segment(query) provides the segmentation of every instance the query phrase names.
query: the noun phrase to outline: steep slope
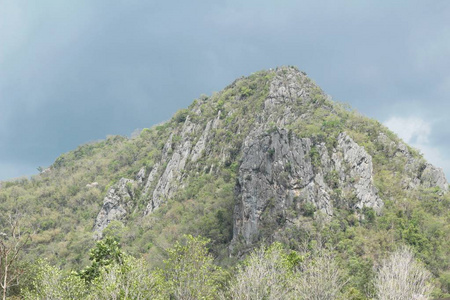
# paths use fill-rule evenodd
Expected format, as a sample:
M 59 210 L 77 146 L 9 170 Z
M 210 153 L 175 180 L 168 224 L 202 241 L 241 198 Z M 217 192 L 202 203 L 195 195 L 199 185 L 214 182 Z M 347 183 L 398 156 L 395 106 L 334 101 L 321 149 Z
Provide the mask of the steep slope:
M 374 183 L 372 157 L 364 148 L 354 141 L 350 135 L 364 134 L 365 128 L 345 128 L 345 121 L 349 114 L 332 103 L 304 74 L 293 68 L 281 68 L 266 75 L 268 81 L 261 84 L 269 87 L 269 92 L 254 91 L 261 83 L 253 84 L 248 78 L 235 83 L 241 93 L 233 94 L 235 87 L 230 87 L 222 94 L 195 104 L 183 117 L 176 117 L 184 123 L 169 135 L 159 157 L 159 161 L 152 166 L 147 177 L 145 168 L 139 171 L 138 178 L 147 178 L 142 198 L 148 202 L 144 215 L 151 214 L 170 199 L 181 196 L 176 191 L 184 189 L 192 180 L 200 175 L 213 174 L 215 178 L 223 176 L 220 170 L 234 164 L 235 169 L 231 170 L 236 179 L 233 224 L 233 242 L 242 239 L 246 245 L 251 245 L 261 239 L 260 229 L 265 229 L 267 220 L 275 220 L 281 226 L 286 220 L 288 210 L 301 211 L 301 207 L 310 204 L 326 216 L 331 217 L 336 206 L 356 211 L 357 215 L 366 207 L 380 214 L 383 206 L 383 200 L 379 197 Z M 404 150 L 396 153 L 396 161 L 407 159 L 403 181 L 408 182 L 403 188 L 438 187 L 444 192 L 449 188 L 443 172 L 428 164 L 418 155 L 411 155 L 407 147 L 399 142 L 397 148 Z M 113 195 L 105 198 L 105 204 L 98 216 L 95 228 L 100 232 L 105 226 L 104 217 L 112 212 L 119 220 L 126 215 L 125 209 L 118 215 L 110 206 L 110 197 L 123 198 L 123 180 L 136 184 L 131 179 L 122 179 L 118 189 L 114 186 L 109 193 L 118 190 L 118 195 Z M 380 125 L 380 132 L 370 141 L 379 147 L 395 145 L 395 140 L 389 139 Z M 319 127 L 318 132 L 309 132 L 307 137 L 302 137 L 302 125 Z M 251 111 L 238 112 L 242 105 L 254 104 Z M 214 114 L 205 117 L 204 110 L 215 108 Z M 322 131 L 323 127 L 331 127 L 325 135 Z M 223 143 L 222 136 L 228 141 L 235 144 Z M 217 160 L 209 164 L 208 160 L 213 158 Z M 122 198 L 122 207 L 128 206 Z M 128 192 L 124 198 L 131 199 Z M 206 160 L 198 161 L 202 155 Z
M 141 253 L 157 265 L 164 254 L 164 250 L 184 232 L 211 238 L 211 248 L 222 264 L 230 263 L 228 257 L 239 257 L 261 241 L 281 240 L 293 248 L 319 240 L 336 248 L 349 263 L 348 268 L 355 274 L 354 285 L 361 289 L 369 281 L 362 275 L 367 273 L 372 260 L 401 243 L 411 244 L 437 277 L 449 275 L 450 239 L 448 184 L 442 171 L 426 162 L 417 151 L 409 147 L 379 123 L 334 102 L 302 72 L 293 67 L 282 67 L 238 79 L 221 92 L 199 98 L 188 108 L 178 112 L 166 123 L 145 130 L 136 138 L 111 137 L 104 141 L 85 145 L 58 158 L 49 170 L 29 180 L 4 183 L 0 191 L 1 210 L 26 214 L 28 225 L 33 231 L 33 243 L 29 257 L 46 256 L 70 266 L 86 263 L 86 253 L 95 240 L 105 235 L 113 235 L 120 239 L 131 253 Z M 7 214 L 2 214 L 1 225 L 7 224 Z

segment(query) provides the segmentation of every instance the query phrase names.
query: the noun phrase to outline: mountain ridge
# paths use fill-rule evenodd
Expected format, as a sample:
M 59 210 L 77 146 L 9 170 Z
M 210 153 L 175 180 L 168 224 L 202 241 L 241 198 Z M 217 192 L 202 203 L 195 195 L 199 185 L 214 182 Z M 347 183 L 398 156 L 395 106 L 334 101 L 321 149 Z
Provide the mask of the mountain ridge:
M 336 247 L 343 259 L 359 263 L 346 266 L 358 274 L 376 258 L 400 243 L 411 244 L 437 277 L 449 274 L 448 247 L 450 231 L 446 222 L 449 209 L 448 183 L 443 172 L 425 161 L 421 155 L 381 124 L 332 101 L 306 74 L 294 67 L 281 67 L 237 79 L 220 92 L 197 99 L 186 109 L 180 110 L 169 121 L 144 130 L 134 140 L 114 135 L 101 142 L 84 145 L 57 158 L 48 171 L 23 182 L 6 183 L 0 191 L 2 210 L 27 214 L 29 226 L 33 229 L 33 246 L 30 250 L 30 259 L 43 255 L 68 267 L 86 264 L 86 252 L 101 236 L 112 235 L 119 239 L 130 253 L 144 256 L 157 266 L 164 257 L 164 251 L 183 234 L 201 235 L 210 239 L 210 247 L 220 264 L 232 265 L 236 260 L 262 242 L 280 241 L 292 248 L 319 239 Z M 368 282 L 357 282 L 359 289 Z M 3 216 L 0 220 L 5 225 L 7 220 Z
M 336 157 L 332 158 L 336 166 L 333 171 L 327 170 L 326 174 L 312 172 L 313 167 L 310 161 L 305 161 L 304 157 L 309 155 L 312 147 L 318 147 L 322 163 L 330 165 L 330 157 L 326 157 L 326 143 L 322 142 L 317 145 L 313 146 L 311 139 L 297 140 L 297 148 L 308 147 L 307 151 L 300 155 L 298 154 L 287 161 L 272 162 L 272 165 L 289 164 L 291 172 L 294 164 L 299 168 L 309 167 L 310 173 L 296 174 L 301 177 L 306 176 L 310 178 L 310 184 L 314 177 L 319 177 L 305 190 L 314 189 L 301 196 L 308 198 L 319 210 L 323 210 L 327 215 L 332 215 L 330 201 L 331 190 L 324 182 L 325 177 L 331 172 L 338 172 L 344 162 L 352 164 L 352 181 L 356 177 L 362 177 L 355 186 L 356 196 L 360 202 L 357 206 L 360 210 L 364 207 L 376 208 L 379 212 L 383 204 L 376 194 L 372 176 L 372 163 L 370 155 L 351 138 L 345 132 L 341 132 L 336 138 L 341 149 L 340 154 L 344 156 L 344 161 Z M 294 68 L 277 68 L 274 72 L 274 78 L 270 83 L 270 89 L 264 100 L 262 111 L 255 116 L 255 124 L 243 142 L 244 148 L 234 150 L 244 152 L 247 144 L 255 144 L 254 139 L 276 129 L 278 136 L 269 135 L 270 139 L 278 138 L 278 142 L 284 138 L 280 131 L 295 122 L 296 116 L 292 111 L 295 107 L 289 106 L 290 102 L 297 101 L 303 106 L 312 102 L 317 102 L 321 95 L 323 103 L 330 100 L 314 84 L 308 85 L 309 81 L 305 74 Z M 162 161 L 167 160 L 167 164 L 154 189 L 145 212 L 146 215 L 158 208 L 164 201 L 163 197 L 171 198 L 177 187 L 170 186 L 172 181 L 179 183 L 183 179 L 179 173 L 184 169 L 192 148 L 192 162 L 195 162 L 205 149 L 210 129 L 218 129 L 223 111 L 218 108 L 216 117 L 208 121 L 195 146 L 187 136 L 198 130 L 195 123 L 190 121 L 190 115 L 186 116 L 179 138 L 181 140 L 171 156 L 168 154 L 174 135 L 170 135 L 163 148 Z M 445 192 L 449 189 L 444 174 L 434 167 L 427 165 L 426 170 L 428 187 L 438 186 Z M 273 196 L 278 192 L 266 187 L 263 191 L 253 191 L 241 197 L 255 198 L 255 194 L 260 193 L 259 197 L 266 198 L 269 193 Z M 145 186 L 146 194 L 155 177 L 161 164 L 157 163 L 153 166 Z M 284 150 L 276 147 L 269 150 L 271 158 L 279 152 L 286 152 L 282 155 L 295 153 L 295 148 Z M 288 204 L 284 203 L 280 206 L 287 206 L 292 205 L 293 197 L 300 197 L 300 190 L 289 191 L 297 196 L 287 195 L 281 196 L 291 198 Z M 245 183 L 244 177 L 251 177 L 251 174 L 241 174 L 238 179 L 239 183 L 235 188 L 240 189 Z M 233 240 L 239 239 L 236 235 L 240 234 L 235 215 Z M 422 176 L 418 174 L 413 180 L 415 185 L 423 183 Z M 284 136 L 291 134 L 289 140 L 282 141 L 288 146 L 292 138 L 292 128 L 289 132 L 285 129 Z M 257 234 L 257 230 L 251 230 L 246 235 L 247 243 L 252 235 Z M 399 146 L 405 155 L 409 155 L 407 148 L 403 144 Z M 249 182 L 250 189 L 261 184 L 261 182 Z M 412 169 L 417 167 L 411 156 L 409 164 Z M 145 169 L 140 169 L 138 177 L 145 177 Z M 261 217 L 255 215 L 250 223 L 255 223 Z M 260 203 L 258 210 L 263 210 L 267 203 Z M 250 155 L 248 164 L 256 164 L 251 161 L 256 154 Z M 107 208 L 111 203 L 110 198 L 105 198 Z M 386 143 L 388 138 L 384 135 L 380 138 Z M 200 115 L 199 110 L 191 109 L 195 114 Z M 239 83 L 237 79 L 228 89 Z M 115 202 L 124 215 L 124 209 Z M 249 90 L 243 89 L 245 94 L 250 94 Z M 222 156 L 222 163 L 226 162 L 226 157 Z M 244 157 L 241 166 L 247 164 Z M 319 199 L 322 203 L 315 203 L 314 199 Z M 104 227 L 95 224 L 96 228 L 103 229 Z M 341 170 L 340 178 L 346 177 Z M 102 211 L 99 216 L 109 213 Z M 286 170 L 282 167 L 278 174 Z M 270 146 L 264 145 L 265 151 Z M 280 115 L 279 108 L 284 110 Z M 362 160 L 366 165 L 361 167 Z M 112 214 L 117 215 L 113 208 Z M 308 186 L 303 184 L 303 190 Z M 298 158 L 304 160 L 299 163 Z M 259 150 L 264 153 L 264 148 Z M 318 189 L 312 186 L 317 185 Z M 313 93 L 313 97 L 308 96 Z M 336 152 L 336 147 L 332 151 Z

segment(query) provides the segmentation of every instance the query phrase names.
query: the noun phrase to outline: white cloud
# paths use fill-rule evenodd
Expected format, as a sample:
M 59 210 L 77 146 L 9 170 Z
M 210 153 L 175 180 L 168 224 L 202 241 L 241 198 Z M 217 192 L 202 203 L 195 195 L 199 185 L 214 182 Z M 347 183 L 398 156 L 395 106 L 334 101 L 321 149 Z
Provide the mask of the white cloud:
M 384 123 L 385 125 L 400 136 L 406 143 L 411 144 L 427 144 L 429 140 L 428 138 L 431 132 L 431 124 L 418 117 L 410 117 L 406 118 L 396 117 L 392 117 Z
M 450 174 L 450 160 L 444 156 L 437 145 L 431 143 L 429 138 L 432 132 L 432 124 L 418 117 L 392 117 L 383 123 L 386 126 L 394 132 L 407 143 L 415 148 L 419 149 L 427 160 L 434 165 L 443 169 L 444 169 L 448 178 Z

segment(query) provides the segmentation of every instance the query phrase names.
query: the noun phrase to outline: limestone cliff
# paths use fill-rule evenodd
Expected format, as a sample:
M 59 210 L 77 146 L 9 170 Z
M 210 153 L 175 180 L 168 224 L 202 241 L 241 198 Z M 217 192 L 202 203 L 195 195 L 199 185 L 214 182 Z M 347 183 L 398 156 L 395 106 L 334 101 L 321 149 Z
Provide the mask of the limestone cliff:
M 172 130 L 158 152 L 157 159 L 149 166 L 140 169 L 135 180 L 122 179 L 108 191 L 94 226 L 94 230 L 99 233 L 113 220 L 123 220 L 136 206 L 133 191 L 128 188 L 131 184 L 141 192 L 138 200 L 146 202 L 142 215 L 151 215 L 169 200 L 180 195 L 198 175 L 209 174 L 220 177 L 224 168 L 232 169 L 236 177 L 234 193 L 233 234 L 232 243 L 242 242 L 246 245 L 251 245 L 259 240 L 269 219 L 277 229 L 285 226 L 288 211 L 301 212 L 305 205 L 312 205 L 317 213 L 329 218 L 333 217 L 336 207 L 352 210 L 362 219 L 361 211 L 366 207 L 380 214 L 384 204 L 374 180 L 374 169 L 389 169 L 389 161 L 381 168 L 375 168 L 373 154 L 396 162 L 391 172 L 396 172 L 400 165 L 404 168 L 402 183 L 405 190 L 436 187 L 444 193 L 449 190 L 443 171 L 427 163 L 397 138 L 393 138 L 384 127 L 381 132 L 371 132 L 372 124 L 361 117 L 362 125 L 351 119 L 351 113 L 335 104 L 302 72 L 291 66 L 265 72 L 263 77 L 258 77 L 257 85 L 244 78 L 236 81 L 216 97 L 199 99 L 186 111 L 174 118 Z M 363 144 L 372 145 L 368 150 Z
M 132 185 L 136 182 L 130 179 L 122 178 L 118 183 L 110 188 L 107 193 L 103 201 L 103 205 L 100 212 L 97 216 L 94 227 L 94 231 L 96 232 L 96 237 L 101 237 L 102 232 L 112 220 L 123 220 L 126 216 L 132 206 L 132 201 L 135 195 L 132 189 Z

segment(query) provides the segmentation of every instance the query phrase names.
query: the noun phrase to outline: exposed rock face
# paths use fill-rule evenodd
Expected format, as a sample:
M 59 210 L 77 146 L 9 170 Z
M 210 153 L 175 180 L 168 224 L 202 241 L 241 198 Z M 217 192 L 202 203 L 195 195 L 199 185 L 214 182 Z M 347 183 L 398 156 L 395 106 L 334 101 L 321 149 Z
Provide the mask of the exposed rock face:
M 212 122 L 212 120 L 210 120 L 207 124 L 205 129 L 200 138 L 196 144 L 192 152 L 191 160 L 194 162 L 198 160 L 203 152 L 205 150 L 208 136 L 209 136 Z
M 276 72 L 276 76 L 272 79 L 268 96 L 264 103 L 264 115 L 260 123 L 265 123 L 274 122 L 277 126 L 282 127 L 286 126 L 295 119 L 299 117 L 298 112 L 294 111 L 293 107 L 296 103 L 305 104 L 311 100 L 307 91 L 312 85 L 307 77 L 298 70 L 292 69 L 287 72 L 280 69 Z
M 423 171 L 420 178 L 422 183 L 424 187 L 430 188 L 433 187 L 439 187 L 443 192 L 447 192 L 449 187 L 444 173 L 442 169 L 434 166 L 428 163 L 427 163 L 424 170 Z
M 191 151 L 192 145 L 191 140 L 187 137 L 195 130 L 195 125 L 191 123 L 188 116 L 185 122 L 183 128 L 181 135 L 181 143 L 179 143 L 169 161 L 153 192 L 152 197 L 146 209 L 145 214 L 149 214 L 159 207 L 162 203 L 172 196 L 177 189 L 182 177 L 182 171 L 184 168 L 187 160 Z M 163 156 L 167 156 L 169 151 L 167 149 Z
M 159 168 L 160 164 L 158 163 L 156 164 L 155 164 L 150 172 L 149 176 L 148 176 L 144 190 L 144 194 L 148 194 L 149 190 L 154 182 L 158 173 Z
M 270 133 L 263 132 L 261 128 L 248 136 L 243 145 L 243 160 L 239 170 L 238 185 L 236 190 L 237 198 L 234 220 L 234 237 L 242 235 L 246 241 L 250 242 L 257 239 L 262 215 L 266 212 L 272 214 L 283 216 L 285 210 L 294 203 L 294 197 L 298 196 L 301 190 L 313 181 L 314 177 L 313 167 L 309 155 L 311 144 L 309 139 L 294 139 L 290 141 L 286 129 Z
M 338 135 L 337 146 L 329 151 L 324 143 L 315 144 L 310 138 L 300 139 L 294 136 L 285 128 L 303 113 L 307 115 L 310 112 L 295 112 L 295 104 L 304 105 L 314 100 L 310 96 L 311 84 L 304 74 L 294 69 L 287 72 L 279 70 L 270 85 L 269 94 L 264 104 L 264 112 L 259 118 L 259 127 L 251 132 L 244 141 L 242 151 L 242 163 L 239 170 L 238 184 L 236 190 L 236 201 L 233 236 L 234 241 L 242 238 L 247 245 L 257 240 L 266 219 L 279 220 L 279 226 L 284 221 L 288 209 L 300 211 L 305 203 L 310 203 L 327 216 L 333 216 L 333 205 L 344 205 L 349 208 L 360 209 L 367 206 L 379 212 L 384 203 L 377 195 L 373 180 L 372 158 L 363 148 L 357 144 L 345 133 Z M 276 130 L 268 125 L 269 123 L 276 124 Z M 342 193 L 337 197 L 334 190 L 338 190 Z
M 102 232 L 108 225 L 111 221 L 116 220 L 120 220 L 124 219 L 132 206 L 132 201 L 135 196 L 131 187 L 136 181 L 130 179 L 122 178 L 117 184 L 113 186 L 108 190 L 107 194 L 104 199 L 102 208 L 97 216 L 94 226 L 94 230 L 97 238 L 101 238 Z
M 141 190 L 141 200 L 147 203 L 144 215 L 151 214 L 185 186 L 190 178 L 194 177 L 199 173 L 220 174 L 222 167 L 233 165 L 239 166 L 235 191 L 235 206 L 233 224 L 233 242 L 242 241 L 249 246 L 258 240 L 266 227 L 282 228 L 288 220 L 291 216 L 287 212 L 303 213 L 305 206 L 312 207 L 327 219 L 332 217 L 337 208 L 351 209 L 361 216 L 361 210 L 365 207 L 373 208 L 377 213 L 381 212 L 383 203 L 374 184 L 372 158 L 365 148 L 357 144 L 344 130 L 335 132 L 336 141 L 326 143 L 314 136 L 301 138 L 291 132 L 297 122 L 329 115 L 337 116 L 331 104 L 319 101 L 327 98 L 305 74 L 294 68 L 280 68 L 267 77 L 264 98 L 258 98 L 258 107 L 251 116 L 251 126 L 236 126 L 232 134 L 225 125 L 232 123 L 234 111 L 240 111 L 238 106 L 225 108 L 221 105 L 211 104 L 208 117 L 199 122 L 195 121 L 202 119 L 203 106 L 194 106 L 190 113 L 196 117 L 191 120 L 189 116 L 171 129 L 170 136 L 158 149 L 158 160 L 149 169 L 143 168 L 137 173 L 135 180 L 123 179 L 109 190 L 93 229 L 99 233 L 113 220 L 123 220 L 132 208 L 133 192 L 126 187 L 134 185 Z M 421 187 L 438 187 L 444 192 L 448 192 L 448 185 L 443 172 L 417 157 L 411 149 L 388 134 L 380 133 L 371 136 L 371 142 L 391 159 L 400 162 L 405 171 L 402 184 L 405 190 Z M 217 138 L 223 132 L 240 137 L 230 138 L 230 144 L 225 144 Z M 245 95 L 229 93 L 238 103 L 245 102 Z M 200 103 L 206 105 L 209 100 L 205 97 Z M 322 114 L 315 115 L 315 110 L 322 110 Z M 205 163 L 211 155 L 213 160 Z M 231 85 L 240 86 L 236 82 Z M 340 123 L 345 123 L 337 117 Z
M 420 186 L 427 188 L 435 187 L 439 187 L 442 192 L 448 192 L 449 186 L 443 170 L 432 165 L 424 160 L 423 158 L 419 159 L 415 158 L 410 152 L 407 146 L 401 142 L 397 143 L 393 141 L 383 133 L 380 133 L 377 140 L 381 145 L 386 153 L 393 158 L 401 158 L 405 159 L 404 170 L 405 179 L 403 183 L 405 189 L 415 189 Z
M 99 183 L 98 185 L 98 182 L 93 182 L 91 183 L 86 185 L 87 188 L 91 188 L 98 187 Z
M 285 219 L 287 209 L 299 211 L 304 203 L 310 203 L 325 215 L 332 216 L 334 202 L 338 200 L 332 197 L 333 189 L 339 188 L 347 195 L 354 194 L 355 200 L 340 199 L 350 208 L 362 209 L 365 205 L 379 211 L 383 205 L 382 201 L 376 194 L 372 176 L 372 160 L 369 154 L 344 133 L 339 135 L 337 145 L 331 158 L 324 144 L 314 145 L 310 138 L 300 139 L 290 135 L 286 129 L 279 129 L 274 132 L 268 133 L 260 129 L 248 136 L 243 145 L 243 160 L 239 170 L 238 185 L 236 190 L 237 198 L 234 219 L 234 239 L 242 237 L 246 243 L 250 244 L 257 240 L 264 218 L 270 218 L 281 221 Z M 325 179 L 333 173 L 338 176 L 332 184 L 327 183 Z M 311 161 L 316 154 L 321 160 Z
M 187 161 L 196 162 L 203 154 L 207 149 L 209 139 L 211 135 L 211 131 L 217 129 L 221 122 L 221 111 L 219 110 L 215 118 L 207 122 L 204 128 L 190 121 L 189 115 L 185 121 L 179 135 L 171 134 L 163 149 L 161 161 L 155 164 L 147 178 L 144 190 L 144 196 L 148 197 L 148 204 L 145 211 L 145 215 L 149 214 L 160 207 L 160 206 L 174 195 L 177 190 L 184 187 L 184 182 L 185 176 L 184 171 Z M 200 136 L 195 144 L 193 140 L 196 135 Z M 214 167 L 210 166 L 211 173 Z M 223 157 L 222 161 L 226 160 Z
M 340 176 L 343 184 L 347 183 L 353 190 L 357 199 L 359 200 L 356 204 L 356 208 L 362 209 L 365 206 L 373 208 L 377 211 L 383 206 L 381 199 L 376 194 L 376 189 L 373 183 L 373 176 L 372 157 L 366 152 L 364 148 L 355 143 L 349 136 L 342 132 L 338 137 L 338 144 L 337 148 L 343 153 L 343 162 L 348 166 L 348 170 L 344 169 L 339 158 L 334 158 L 336 171 L 341 172 Z
M 145 167 L 142 167 L 136 176 L 136 182 L 140 185 L 142 185 L 145 179 L 146 172 L 145 171 Z

